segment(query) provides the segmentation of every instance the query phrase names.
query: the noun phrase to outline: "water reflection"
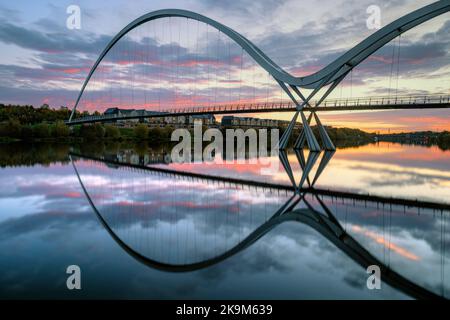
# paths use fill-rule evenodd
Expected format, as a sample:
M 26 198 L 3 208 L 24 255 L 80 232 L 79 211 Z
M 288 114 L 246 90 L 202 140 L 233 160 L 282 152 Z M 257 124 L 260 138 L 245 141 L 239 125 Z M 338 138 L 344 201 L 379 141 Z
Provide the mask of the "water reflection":
M 286 153 L 280 153 L 280 162 L 292 185 L 264 182 L 178 170 L 166 165 L 146 166 L 139 164 L 131 164 L 121 155 L 102 157 L 94 157 L 73 152 L 71 159 L 74 169 L 88 199 L 102 224 L 118 244 L 129 254 L 146 265 L 166 271 L 190 271 L 206 268 L 224 261 L 254 244 L 273 229 L 286 223 L 299 222 L 315 231 L 324 239 L 333 245 L 328 250 L 338 249 L 348 257 L 364 268 L 374 264 L 381 267 L 383 281 L 400 291 L 417 298 L 448 297 L 448 284 L 445 280 L 445 275 L 448 271 L 448 240 L 446 226 L 450 207 L 446 204 L 397 198 L 363 195 L 356 193 L 319 189 L 314 186 L 335 154 L 330 152 L 306 152 L 298 149 L 295 153 L 296 164 L 292 166 L 292 158 Z M 302 243 L 303 234 L 291 230 L 283 236 Z M 348 279 L 362 286 L 365 278 L 357 279 Z M 162 162 L 157 157 L 153 164 Z M 283 265 L 283 260 L 275 263 Z M 348 262 L 340 267 L 348 267 Z

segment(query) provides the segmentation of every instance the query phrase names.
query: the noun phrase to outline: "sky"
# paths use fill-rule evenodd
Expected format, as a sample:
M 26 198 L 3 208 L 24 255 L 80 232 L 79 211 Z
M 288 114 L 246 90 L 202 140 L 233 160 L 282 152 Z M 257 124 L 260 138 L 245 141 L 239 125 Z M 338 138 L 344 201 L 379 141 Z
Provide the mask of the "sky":
M 100 53 L 116 33 L 133 20 L 151 11 L 167 8 L 178 8 L 194 11 L 223 23 L 248 38 L 281 67 L 296 76 L 304 76 L 319 70 L 374 32 L 367 27 L 368 7 L 374 4 L 380 8 L 380 21 L 383 26 L 404 15 L 434 1 L 389 0 L 385 1 L 363 0 L 313 1 L 309 0 L 217 1 L 208 0 L 166 1 L 132 1 L 113 0 L 107 1 L 0 1 L 0 103 L 29 104 L 36 106 L 46 103 L 55 108 L 63 105 L 72 108 L 85 78 Z M 206 25 L 182 18 L 166 18 L 147 23 L 135 29 L 117 43 L 99 66 L 80 101 L 79 110 L 102 111 L 109 107 L 140 108 L 155 110 L 187 106 L 287 100 L 274 80 L 239 47 L 223 34 Z M 417 27 L 378 51 L 356 68 L 331 95 L 330 99 L 363 97 L 438 94 L 450 95 L 450 71 L 449 60 L 450 21 L 447 13 Z M 354 112 L 324 114 L 320 117 L 325 125 L 354 127 L 369 131 L 391 132 L 429 130 L 450 130 L 450 110 L 417 110 L 402 111 Z M 80 7 L 80 29 L 68 29 L 66 22 L 70 15 L 66 10 L 72 4 Z M 267 118 L 289 119 L 291 114 L 272 114 L 258 115 Z

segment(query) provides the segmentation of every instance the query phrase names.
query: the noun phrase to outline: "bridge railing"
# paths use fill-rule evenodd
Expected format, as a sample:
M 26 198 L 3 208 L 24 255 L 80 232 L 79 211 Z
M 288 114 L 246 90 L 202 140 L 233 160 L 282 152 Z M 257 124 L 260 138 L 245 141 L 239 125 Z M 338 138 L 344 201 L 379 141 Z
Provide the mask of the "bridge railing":
M 118 114 L 106 115 L 92 115 L 73 119 L 70 123 L 77 123 L 101 121 L 101 122 L 118 119 L 123 120 L 134 119 L 141 117 L 152 116 L 154 117 L 159 116 L 163 117 L 183 114 L 188 115 L 223 112 L 230 112 L 253 111 L 258 112 L 266 110 L 287 110 L 292 109 L 296 106 L 290 101 L 279 101 L 280 102 L 242 103 L 191 107 L 160 110 L 158 114 L 148 111 L 143 114 L 117 115 Z M 320 107 L 348 108 L 349 107 L 378 106 L 413 105 L 446 104 L 450 104 L 450 95 L 426 95 L 406 96 L 384 96 L 364 98 L 329 99 L 321 103 Z M 317 105 L 317 101 L 311 101 L 310 104 L 313 108 Z
M 396 105 L 404 105 L 437 104 L 450 103 L 450 95 L 421 95 L 417 96 L 384 96 L 364 98 L 340 99 L 326 100 L 320 105 L 323 107 L 344 107 L 373 106 Z

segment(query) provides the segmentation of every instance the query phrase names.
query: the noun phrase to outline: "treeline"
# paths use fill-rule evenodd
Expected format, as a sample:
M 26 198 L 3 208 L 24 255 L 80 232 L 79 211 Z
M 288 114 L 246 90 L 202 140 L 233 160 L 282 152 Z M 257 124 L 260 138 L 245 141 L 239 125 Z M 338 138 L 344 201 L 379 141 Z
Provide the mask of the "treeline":
M 450 132 L 446 131 L 440 133 L 439 134 L 436 139 L 437 145 L 443 150 L 450 150 Z
M 33 166 L 37 164 L 48 166 L 55 163 L 67 163 L 70 161 L 69 157 L 70 145 L 66 144 L 30 143 L 25 144 L 21 143 L 9 143 L 5 144 L 0 144 L 0 167 L 29 166 Z
M 158 142 L 170 141 L 171 135 L 174 129 L 173 127 L 169 126 L 162 128 L 157 127 L 151 128 L 144 124 L 138 124 L 133 128 L 124 128 L 109 124 L 101 124 L 77 125 L 69 128 L 61 119 L 53 123 L 23 124 L 15 119 L 11 119 L 0 124 L 0 137 L 4 140 L 23 140 L 27 141 L 40 140 L 61 140 L 66 141 L 83 139 L 92 140 L 99 140 L 103 139 L 114 140 L 150 140 Z M 338 128 L 328 127 L 327 131 L 332 141 L 339 143 L 344 142 L 353 144 L 356 142 L 372 142 L 374 135 L 365 132 L 358 129 Z M 317 138 L 320 139 L 319 131 L 317 127 L 311 127 Z M 295 137 L 300 133 L 300 129 L 295 129 L 293 136 Z M 291 139 L 290 145 L 292 145 L 295 139 Z M 280 138 L 283 133 L 283 128 L 280 132 Z M 225 129 L 222 130 L 225 137 Z M 204 127 L 203 132 L 208 128 Z
M 0 123 L 6 122 L 12 120 L 16 120 L 22 125 L 31 125 L 46 122 L 52 123 L 59 120 L 63 121 L 68 119 L 70 116 L 71 110 L 62 106 L 60 109 L 53 109 L 45 105 L 41 106 L 40 108 L 36 108 L 31 105 L 20 106 L 14 105 L 10 105 L 0 104 Z M 76 111 L 73 118 L 89 115 L 89 112 L 85 111 L 82 113 Z
M 75 142 L 70 144 L 66 143 L 42 142 L 20 143 L 22 142 L 0 144 L 0 167 L 29 166 L 33 166 L 39 164 L 44 166 L 48 166 L 55 163 L 70 163 L 69 154 L 71 150 L 83 154 L 94 156 L 116 155 L 121 150 L 132 150 L 139 155 L 146 155 L 150 150 L 153 152 L 170 152 L 170 148 L 164 144 L 160 145 L 151 144 L 150 142 L 134 141 L 127 140 L 123 141 L 96 140 L 89 143 Z
M 382 141 L 396 142 L 396 143 L 412 145 L 417 145 L 430 147 L 436 145 L 441 149 L 445 151 L 450 149 L 450 132 L 448 131 L 439 132 L 427 131 L 420 131 L 422 132 L 404 133 L 386 134 L 378 136 L 379 140 Z
M 11 119 L 0 124 L 0 136 L 4 141 L 13 140 L 23 140 L 27 141 L 42 140 L 60 140 L 67 141 L 83 139 L 94 140 L 104 139 L 113 140 L 130 140 L 128 139 L 141 140 L 165 141 L 170 140 L 173 127 L 157 128 L 149 128 L 144 124 L 139 124 L 132 128 L 122 128 L 106 124 L 79 125 L 69 128 L 61 119 L 53 123 L 22 124 L 16 119 Z
M 0 137 L 4 139 L 11 139 L 30 140 L 34 139 L 61 138 L 66 138 L 70 136 L 70 129 L 62 120 L 58 120 L 54 123 L 50 124 L 46 123 L 30 124 L 21 124 L 17 119 L 13 119 L 6 122 L 0 123 Z
M 150 128 L 144 124 L 138 124 L 132 128 L 123 128 L 107 124 L 105 125 L 97 123 L 96 124 L 90 125 L 73 126 L 71 132 L 71 136 L 75 138 L 80 138 L 92 140 L 100 140 L 104 139 L 111 140 L 150 140 L 158 142 L 169 141 L 174 128 L 169 126 L 162 128 Z
M 351 141 L 370 142 L 374 141 L 375 134 L 370 133 L 363 131 L 359 129 L 343 128 L 327 127 L 326 130 L 332 141 Z M 319 135 L 319 131 L 317 127 L 313 127 L 313 131 L 317 137 Z

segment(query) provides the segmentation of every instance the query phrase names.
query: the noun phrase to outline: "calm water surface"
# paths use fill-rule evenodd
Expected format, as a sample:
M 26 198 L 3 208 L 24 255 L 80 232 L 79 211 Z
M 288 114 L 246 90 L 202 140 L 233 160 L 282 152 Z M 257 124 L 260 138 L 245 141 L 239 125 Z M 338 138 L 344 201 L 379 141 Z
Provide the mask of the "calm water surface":
M 161 161 L 160 151 L 150 150 L 137 153 L 130 149 L 90 153 L 78 151 L 62 146 L 41 149 L 33 160 L 26 146 L 15 149 L 14 158 L 5 160 L 11 149 L 1 146 L 0 194 L 0 298 L 271 298 L 408 299 L 425 292 L 449 298 L 450 280 L 449 208 L 450 204 L 450 152 L 431 147 L 380 143 L 337 150 L 317 180 L 315 188 L 329 193 L 307 192 L 283 219 L 273 217 L 293 195 L 288 175 L 278 159 L 272 159 L 278 168 L 271 173 L 261 174 L 267 162 L 223 164 L 168 164 Z M 387 276 L 380 290 L 367 290 L 366 283 L 368 275 L 359 261 L 378 261 L 385 269 L 401 276 L 401 280 Z M 82 270 L 82 291 L 69 291 L 66 287 L 66 267 L 75 264 Z M 297 182 L 302 174 L 296 153 L 290 151 L 287 156 Z M 420 201 L 417 206 L 388 202 L 390 198 Z M 406 281 L 419 288 L 412 293 L 404 288 Z M 357 197 L 368 194 L 382 198 L 375 199 Z M 311 173 L 311 180 L 319 165 L 320 157 Z

